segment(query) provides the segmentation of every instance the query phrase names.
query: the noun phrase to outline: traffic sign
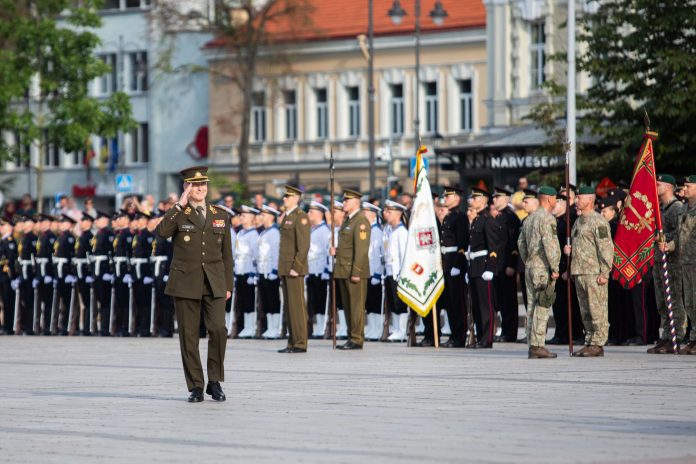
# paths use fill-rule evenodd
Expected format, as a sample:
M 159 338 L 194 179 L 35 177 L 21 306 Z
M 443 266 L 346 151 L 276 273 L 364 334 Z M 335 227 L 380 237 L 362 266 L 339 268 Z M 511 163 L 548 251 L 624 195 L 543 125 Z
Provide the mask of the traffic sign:
M 133 179 L 132 175 L 126 174 L 118 174 L 116 177 L 116 187 L 117 191 L 127 193 L 133 191 Z

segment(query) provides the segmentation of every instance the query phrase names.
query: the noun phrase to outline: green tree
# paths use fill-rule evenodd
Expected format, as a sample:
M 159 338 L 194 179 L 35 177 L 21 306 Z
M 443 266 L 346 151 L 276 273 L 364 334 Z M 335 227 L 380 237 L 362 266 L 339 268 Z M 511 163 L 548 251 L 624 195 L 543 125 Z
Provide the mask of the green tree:
M 83 150 L 90 135 L 113 137 L 120 130 L 129 130 L 135 127 L 128 97 L 120 91 L 102 100 L 88 95 L 88 84 L 94 79 L 108 72 L 109 68 L 93 53 L 100 40 L 93 31 L 101 26 L 101 20 L 97 12 L 101 0 L 0 0 L 0 130 L 14 134 L 14 141 L 8 144 L 4 138 L 0 138 L 0 159 L 27 155 L 22 146 L 31 144 L 37 147 L 40 155 L 36 165 L 38 206 L 41 211 L 43 192 L 43 152 L 47 144 L 67 153 Z
M 578 20 L 577 41 L 587 44 L 587 52 L 577 57 L 577 72 L 587 72 L 593 79 L 586 93 L 577 96 L 579 134 L 584 131 L 599 137 L 599 151 L 590 151 L 590 147 L 578 145 L 578 180 L 587 182 L 604 176 L 630 181 L 627 166 L 632 166 L 641 141 L 644 110 L 649 113 L 653 128 L 661 134 L 656 147 L 656 162 L 659 172 L 696 172 L 696 159 L 693 155 L 693 148 L 696 144 L 696 114 L 690 104 L 696 91 L 696 13 L 693 0 L 673 0 L 669 2 L 656 2 L 649 0 L 609 0 L 601 2 L 596 13 L 582 15 Z M 556 120 L 565 117 L 565 87 L 551 80 L 547 86 L 549 99 L 535 107 L 529 117 L 548 132 L 550 142 L 541 151 L 562 152 L 560 145 L 565 136 Z M 566 56 L 564 51 L 549 59 L 565 62 Z

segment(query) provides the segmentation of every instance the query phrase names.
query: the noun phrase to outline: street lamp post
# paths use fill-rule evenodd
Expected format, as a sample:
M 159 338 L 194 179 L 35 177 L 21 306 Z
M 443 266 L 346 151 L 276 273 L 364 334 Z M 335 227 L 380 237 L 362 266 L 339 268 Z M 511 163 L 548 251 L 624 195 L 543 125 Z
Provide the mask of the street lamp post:
M 419 97 L 420 89 L 420 24 L 421 4 L 420 0 L 414 0 L 415 32 L 415 63 L 416 87 L 414 92 L 415 98 L 414 137 L 414 144 L 417 150 L 420 142 L 419 128 L 420 126 L 420 101 Z M 441 26 L 448 15 L 440 0 L 436 0 L 434 6 L 429 15 L 435 25 Z M 392 8 L 387 13 L 390 17 L 395 25 L 401 24 L 407 13 L 401 6 L 399 0 L 393 0 Z

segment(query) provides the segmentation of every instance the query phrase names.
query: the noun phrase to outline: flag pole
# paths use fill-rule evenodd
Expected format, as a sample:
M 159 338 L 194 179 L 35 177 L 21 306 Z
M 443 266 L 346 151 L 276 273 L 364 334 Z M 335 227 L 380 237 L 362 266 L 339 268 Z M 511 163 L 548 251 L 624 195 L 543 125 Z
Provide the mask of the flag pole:
M 567 135 L 565 147 L 566 156 L 565 163 L 565 182 L 566 204 L 565 220 L 566 222 L 566 245 L 570 247 L 571 243 L 570 210 L 570 168 L 571 146 L 571 141 Z M 570 268 L 571 260 L 571 255 L 567 255 L 566 278 L 566 287 L 568 328 L 569 344 L 569 356 L 572 356 L 573 352 L 572 306 L 572 288 Z
M 666 253 L 663 249 L 663 246 L 666 242 L 662 221 L 662 215 L 660 205 L 655 208 L 656 222 L 660 254 L 661 258 L 661 266 L 663 281 L 665 292 L 665 301 L 667 308 L 670 330 L 670 336 L 673 349 L 675 356 L 679 351 L 679 343 L 677 339 L 673 310 L 671 286 Z M 645 135 L 650 138 L 650 120 L 647 112 L 644 108 L 644 117 Z M 655 197 L 659 199 L 657 194 L 656 175 L 654 178 Z
M 331 146 L 330 151 L 330 193 L 331 201 L 330 205 L 331 223 L 331 247 L 335 247 L 335 239 L 334 206 L 335 196 L 334 185 L 334 165 L 333 150 Z M 336 290 L 334 274 L 335 276 L 335 256 L 332 257 L 333 263 L 331 277 L 331 295 L 332 327 L 332 346 L 335 351 L 336 347 Z

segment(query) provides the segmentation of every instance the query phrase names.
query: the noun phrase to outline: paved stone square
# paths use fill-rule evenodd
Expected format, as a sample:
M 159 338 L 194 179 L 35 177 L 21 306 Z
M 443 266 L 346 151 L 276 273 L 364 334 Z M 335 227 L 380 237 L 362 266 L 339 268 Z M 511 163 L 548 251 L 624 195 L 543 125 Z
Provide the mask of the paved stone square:
M 403 344 L 368 343 L 363 352 L 333 352 L 329 341 L 310 341 L 310 352 L 299 355 L 282 355 L 275 352 L 285 342 L 233 340 L 228 345 L 227 360 L 226 403 L 214 403 L 208 395 L 202 404 L 188 404 L 177 339 L 116 339 L 73 337 L 0 337 L 0 455 L 6 463 L 160 462 L 347 463 L 495 462 L 499 463 L 696 462 L 696 356 L 645 355 L 643 347 L 608 347 L 605 359 L 567 358 L 567 347 L 554 347 L 561 356 L 555 360 L 527 360 L 525 345 L 500 343 L 492 350 L 406 348 Z

